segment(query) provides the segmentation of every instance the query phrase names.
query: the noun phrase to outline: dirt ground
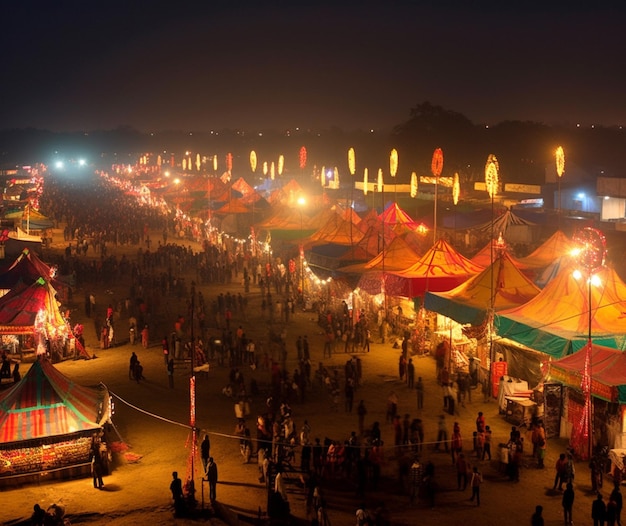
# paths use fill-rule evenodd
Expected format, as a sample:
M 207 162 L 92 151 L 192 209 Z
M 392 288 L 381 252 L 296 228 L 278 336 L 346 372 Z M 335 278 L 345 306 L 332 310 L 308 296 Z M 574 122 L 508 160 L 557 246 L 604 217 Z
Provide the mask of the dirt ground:
M 217 518 L 177 519 L 173 516 L 169 485 L 174 469 L 184 478 L 188 467 L 189 447 L 189 365 L 182 364 L 175 369 L 175 388 L 169 389 L 159 339 L 172 331 L 177 310 L 185 307 L 174 299 L 167 302 L 171 320 L 152 333 L 152 346 L 146 350 L 125 341 L 112 349 L 100 350 L 92 323 L 86 319 L 81 302 L 85 290 L 75 291 L 71 323 L 84 322 L 87 346 L 94 359 L 62 362 L 55 367 L 81 385 L 94 386 L 104 382 L 114 396 L 114 427 L 120 439 L 139 460 L 131 462 L 116 454 L 112 473 L 105 477 L 104 491 L 95 491 L 89 478 L 50 483 L 43 475 L 39 483 L 1 491 L 0 520 L 5 524 L 18 524 L 28 519 L 36 502 L 46 508 L 50 503 L 62 501 L 72 522 L 124 526 L 138 524 L 164 525 L 204 522 L 222 523 Z M 554 478 L 554 462 L 567 445 L 564 439 L 548 440 L 547 469 L 537 470 L 528 456 L 519 483 L 510 482 L 504 475 L 498 456 L 498 444 L 507 441 L 510 426 L 500 414 L 495 400 L 485 402 L 477 391 L 456 418 L 447 417 L 450 430 L 454 419 L 460 423 L 467 451 L 477 412 L 482 410 L 493 431 L 493 460 L 477 463 L 484 476 L 480 508 L 469 501 L 470 489 L 459 491 L 450 455 L 433 451 L 438 415 L 442 413 L 442 396 L 435 379 L 435 361 L 429 356 L 416 358 L 416 375 L 424 378 L 426 390 L 424 410 L 417 411 L 415 393 L 398 379 L 397 364 L 400 351 L 387 344 L 375 342 L 368 353 L 361 353 L 363 382 L 354 399 L 364 399 L 368 410 L 365 426 L 380 421 L 387 459 L 379 491 L 367 491 L 366 504 L 371 510 L 384 505 L 393 525 L 472 525 L 528 524 L 536 504 L 544 506 L 545 524 L 562 524 L 561 493 L 551 490 Z M 260 514 L 264 518 L 267 510 L 267 493 L 258 480 L 257 463 L 243 464 L 237 441 L 231 438 L 235 422 L 233 402 L 220 393 L 228 381 L 229 368 L 212 363 L 208 378 L 197 376 L 197 425 L 202 431 L 211 433 L 212 454 L 219 467 L 218 502 L 251 521 Z M 398 483 L 398 468 L 391 424 L 385 423 L 386 399 L 392 389 L 399 395 L 399 413 L 424 419 L 427 446 L 420 459 L 434 461 L 439 489 L 434 509 L 421 499 L 410 505 L 408 496 Z M 344 412 L 343 399 L 337 412 L 331 411 L 331 399 L 322 386 L 315 386 L 305 402 L 292 405 L 297 430 L 307 418 L 314 437 L 344 440 L 357 428 L 357 414 Z M 323 360 L 322 335 L 314 313 L 297 312 L 287 326 L 288 370 L 296 369 L 295 342 L 299 334 L 309 336 L 314 369 L 320 361 L 341 367 L 349 356 L 341 352 Z M 353 524 L 359 503 L 352 482 L 332 481 L 322 486 L 332 526 Z M 577 524 L 589 524 L 592 499 L 588 469 L 582 462 L 576 465 L 574 520 Z M 250 338 L 267 342 L 268 322 L 260 308 L 260 295 L 257 287 L 249 293 L 248 319 L 235 318 L 235 326 L 241 324 Z M 288 474 L 287 487 L 294 524 L 311 522 L 306 515 L 303 492 L 296 474 Z M 107 287 L 94 287 L 100 309 L 110 301 L 128 297 L 128 284 L 120 283 Z M 144 366 L 145 381 L 137 383 L 128 379 L 128 359 L 134 349 Z M 200 287 L 207 301 L 227 290 L 244 293 L 240 284 Z M 261 386 L 269 383 L 269 371 L 243 368 L 246 384 L 254 377 Z M 255 416 L 263 411 L 265 396 L 253 398 L 249 425 L 253 430 Z M 196 484 L 199 507 L 209 491 L 200 481 L 200 469 L 196 468 Z M 127 318 L 117 321 L 117 334 L 120 341 L 127 337 Z M 64 249 L 61 230 L 56 230 L 52 250 Z M 606 483 L 603 492 L 606 498 L 612 488 Z

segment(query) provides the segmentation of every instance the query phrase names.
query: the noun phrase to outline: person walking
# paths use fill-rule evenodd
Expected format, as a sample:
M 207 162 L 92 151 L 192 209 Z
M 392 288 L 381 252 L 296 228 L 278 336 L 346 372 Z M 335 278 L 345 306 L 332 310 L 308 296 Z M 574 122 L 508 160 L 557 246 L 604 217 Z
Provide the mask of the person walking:
M 445 415 L 441 414 L 438 421 L 438 431 L 437 440 L 435 446 L 435 451 L 439 451 L 441 445 L 443 444 L 446 454 L 449 450 L 448 437 L 447 427 L 445 419 Z
M 203 471 L 206 475 L 210 457 L 210 451 L 211 445 L 209 435 L 206 433 L 200 447 L 201 458 L 203 466 Z
M 572 513 L 573 505 L 575 497 L 575 493 L 573 488 L 573 484 L 571 482 L 566 484 L 566 488 L 563 494 L 562 500 L 562 504 L 564 517 L 564 522 L 565 526 L 573 525 Z
M 459 491 L 463 491 L 466 489 L 468 482 L 468 473 L 469 467 L 464 454 L 460 453 L 457 458 L 455 463 L 456 467 L 457 477 L 457 488 Z
M 412 358 L 411 357 L 408 361 L 407 368 L 407 385 L 410 389 L 414 388 L 414 382 L 415 366 L 414 366 Z
M 619 526 L 621 526 L 621 514 L 623 503 L 622 495 L 619 488 L 619 483 L 615 483 L 614 488 L 610 496 L 611 500 L 615 501 L 616 505 L 616 521 Z
M 423 409 L 424 397 L 424 387 L 422 377 L 418 377 L 417 384 L 416 382 L 417 404 L 417 409 L 419 410 Z
M 169 386 L 170 388 L 174 388 L 174 359 L 172 358 L 171 357 L 167 363 L 167 370 Z
M 138 358 L 135 352 L 133 351 L 130 358 L 129 367 L 129 379 L 135 379 L 135 368 L 138 362 Z
M 474 501 L 475 498 L 477 506 L 480 506 L 480 487 L 483 481 L 482 474 L 479 472 L 478 467 L 474 466 L 472 474 L 470 484 L 472 490 L 472 494 L 469 501 Z
M 172 481 L 170 484 L 170 489 L 172 496 L 176 508 L 183 502 L 183 498 L 182 481 L 178 476 L 178 472 L 174 471 L 172 474 Z
M 145 325 L 141 332 L 141 340 L 143 348 L 148 348 L 149 342 L 149 332 L 148 325 Z
M 218 469 L 217 465 L 214 461 L 213 457 L 210 457 L 209 460 L 206 473 L 207 473 L 207 480 L 209 484 L 209 497 L 212 503 L 216 501 L 216 488 L 218 480 Z
M 91 456 L 91 470 L 93 481 L 93 485 L 95 489 L 103 490 L 104 485 L 102 477 L 104 469 L 102 463 L 102 459 L 101 459 L 98 445 L 97 443 L 93 449 L 92 447 Z
M 367 414 L 367 410 L 365 405 L 364 400 L 360 400 L 357 409 L 358 418 L 358 422 L 359 436 L 363 436 L 364 430 L 364 423 L 365 415 Z
M 605 522 L 606 514 L 606 504 L 604 503 L 602 494 L 598 492 L 596 500 L 592 504 L 591 516 L 593 520 L 593 526 L 604 526 Z
M 537 505 L 535 509 L 535 513 L 531 516 L 531 526 L 544 526 L 544 520 L 542 515 L 543 509 L 542 505 Z

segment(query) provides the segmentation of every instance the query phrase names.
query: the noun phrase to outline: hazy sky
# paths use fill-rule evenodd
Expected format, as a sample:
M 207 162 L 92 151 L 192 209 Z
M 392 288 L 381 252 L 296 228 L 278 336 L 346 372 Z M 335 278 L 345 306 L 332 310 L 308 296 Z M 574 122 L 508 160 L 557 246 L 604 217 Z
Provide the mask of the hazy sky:
M 561 1 L 563 8 L 526 5 L 525 10 L 503 7 L 507 2 L 432 1 L 240 2 L 197 2 L 131 1 L 125 2 L 65 1 L 5 2 L 0 9 L 3 22 L 0 31 L 1 80 L 0 97 L 0 128 L 33 127 L 62 131 L 108 129 L 127 124 L 143 131 L 239 128 L 251 131 L 272 128 L 386 128 L 407 120 L 410 108 L 426 100 L 466 115 L 476 123 L 492 123 L 507 119 L 532 120 L 548 123 L 626 124 L 626 76 L 623 57 L 626 50 L 626 2 L 591 3 L 585 8 Z

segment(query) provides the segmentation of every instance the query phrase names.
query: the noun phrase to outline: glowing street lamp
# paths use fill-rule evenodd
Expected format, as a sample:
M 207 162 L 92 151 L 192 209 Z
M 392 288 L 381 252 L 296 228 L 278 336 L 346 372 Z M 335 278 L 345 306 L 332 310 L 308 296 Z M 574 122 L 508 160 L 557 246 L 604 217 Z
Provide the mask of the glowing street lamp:
M 581 268 L 574 270 L 573 277 L 578 280 L 586 279 L 587 290 L 588 336 L 581 386 L 585 400 L 583 415 L 579 427 L 574 430 L 573 436 L 574 442 L 582 446 L 586 442 L 589 459 L 593 453 L 593 437 L 594 421 L 592 394 L 592 322 L 593 318 L 592 299 L 592 288 L 601 286 L 601 281 L 597 273 L 604 267 L 606 256 L 606 241 L 604 236 L 599 230 L 589 227 L 585 227 L 573 238 L 577 245 L 576 254 L 578 263 Z

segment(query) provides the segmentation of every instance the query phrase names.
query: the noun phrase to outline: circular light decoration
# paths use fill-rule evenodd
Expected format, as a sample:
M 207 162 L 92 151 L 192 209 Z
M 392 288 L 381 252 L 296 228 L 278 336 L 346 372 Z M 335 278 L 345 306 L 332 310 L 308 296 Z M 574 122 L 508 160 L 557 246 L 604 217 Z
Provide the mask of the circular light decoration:
M 274 180 L 275 178 L 275 164 L 272 160 L 270 167 L 270 176 L 271 180 Z
M 227 170 L 229 173 L 232 172 L 233 162 L 233 157 L 232 153 L 228 152 L 226 156 L 226 164 Z
M 284 167 L 284 157 L 281 153 L 281 155 L 279 155 L 277 166 L 277 172 L 279 176 L 282 176 L 283 171 Z
M 257 165 L 257 156 L 255 151 L 253 149 L 250 153 L 250 163 L 251 171 L 254 173 L 256 171 Z
M 213 168 L 214 172 L 216 172 L 218 167 L 218 157 L 219 156 L 215 155 L 213 157 Z
M 563 175 L 565 166 L 565 157 L 563 147 L 559 146 L 556 151 L 556 171 L 559 178 Z
M 418 180 L 416 172 L 412 172 L 411 177 L 410 190 L 410 194 L 412 198 L 416 198 L 418 191 Z
M 267 176 L 268 172 L 268 163 L 266 162 L 264 162 L 262 167 L 263 175 L 266 176 Z
M 491 153 L 488 157 L 487 162 L 485 168 L 485 182 L 486 188 L 490 198 L 492 198 L 497 194 L 499 182 L 499 165 L 496 156 Z
M 398 153 L 396 149 L 395 148 L 391 150 L 390 157 L 390 176 L 395 177 L 397 173 L 398 161 Z
M 355 174 L 356 167 L 355 162 L 355 152 L 354 148 L 350 147 L 348 151 L 348 164 L 349 172 L 353 177 Z
M 457 205 L 459 200 L 460 194 L 460 186 L 459 177 L 458 173 L 455 173 L 454 176 L 452 192 L 453 200 L 454 205 Z
M 367 195 L 368 191 L 368 168 L 365 168 L 364 170 L 363 189 L 363 194 L 366 195 Z
M 299 165 L 300 169 L 304 169 L 306 167 L 307 159 L 307 151 L 304 145 L 300 148 L 299 155 Z
M 444 159 L 443 156 L 443 152 L 441 148 L 438 148 L 434 150 L 431 163 L 431 170 L 432 174 L 436 177 L 440 176 L 442 172 Z
M 604 266 L 606 257 L 606 238 L 600 230 L 590 227 L 585 227 L 576 234 L 573 239 L 574 243 L 578 245 L 578 253 L 577 258 L 579 263 L 589 274 L 593 274 L 599 270 Z
M 382 192 L 383 190 L 383 172 L 382 168 L 379 168 L 377 178 L 377 188 L 379 192 Z

